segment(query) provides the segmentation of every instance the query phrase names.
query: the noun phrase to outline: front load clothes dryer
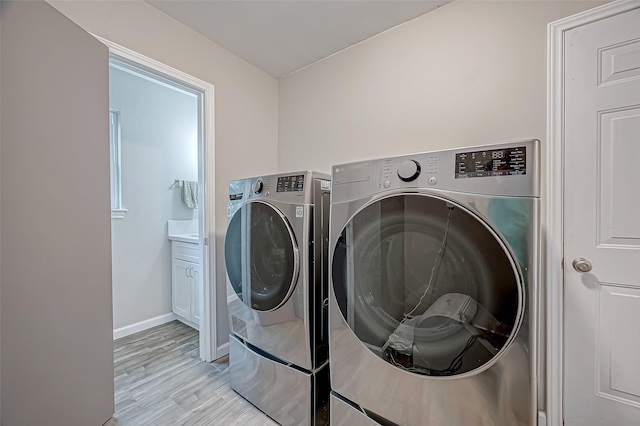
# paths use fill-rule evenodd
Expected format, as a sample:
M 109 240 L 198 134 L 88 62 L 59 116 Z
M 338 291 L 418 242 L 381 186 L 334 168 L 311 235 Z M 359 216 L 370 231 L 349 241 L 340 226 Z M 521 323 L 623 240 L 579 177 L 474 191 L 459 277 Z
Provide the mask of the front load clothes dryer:
M 328 423 L 329 374 L 328 363 L 328 324 L 326 300 L 328 296 L 327 255 L 330 190 L 330 176 L 307 171 L 251 178 L 231 182 L 229 188 L 228 225 L 225 243 L 225 260 L 228 277 L 228 307 L 231 333 L 229 362 L 231 387 L 245 398 L 282 425 L 323 425 Z
M 539 141 L 529 140 L 510 143 L 419 154 L 333 166 L 332 173 L 330 248 L 330 304 L 331 422 L 332 426 L 386 425 L 437 426 L 530 426 L 536 425 L 536 326 L 538 263 L 539 174 L 538 169 Z

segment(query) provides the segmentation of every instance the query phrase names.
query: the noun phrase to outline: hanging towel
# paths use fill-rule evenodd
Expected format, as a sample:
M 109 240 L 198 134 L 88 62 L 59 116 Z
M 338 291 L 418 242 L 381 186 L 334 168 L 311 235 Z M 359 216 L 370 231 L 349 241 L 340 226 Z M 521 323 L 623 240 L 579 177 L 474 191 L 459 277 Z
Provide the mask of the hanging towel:
M 182 183 L 182 200 L 185 205 L 189 208 L 194 209 L 198 208 L 198 182 L 184 181 Z

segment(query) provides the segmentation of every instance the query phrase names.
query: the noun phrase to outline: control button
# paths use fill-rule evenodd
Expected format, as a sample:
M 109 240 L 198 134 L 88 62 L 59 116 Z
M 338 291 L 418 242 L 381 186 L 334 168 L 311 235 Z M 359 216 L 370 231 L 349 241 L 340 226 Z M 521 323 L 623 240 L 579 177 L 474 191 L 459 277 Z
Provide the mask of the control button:
M 436 177 L 434 176 L 433 176 L 428 179 L 428 183 L 431 185 L 435 185 L 438 181 Z
M 254 193 L 259 194 L 263 189 L 263 184 L 262 180 L 258 180 L 254 183 L 253 188 Z
M 398 166 L 397 173 L 399 178 L 403 181 L 407 182 L 415 180 L 420 174 L 421 170 L 420 164 L 414 160 L 405 160 Z
M 385 180 L 383 183 L 384 188 L 389 188 L 391 184 L 392 183 L 388 180 Z

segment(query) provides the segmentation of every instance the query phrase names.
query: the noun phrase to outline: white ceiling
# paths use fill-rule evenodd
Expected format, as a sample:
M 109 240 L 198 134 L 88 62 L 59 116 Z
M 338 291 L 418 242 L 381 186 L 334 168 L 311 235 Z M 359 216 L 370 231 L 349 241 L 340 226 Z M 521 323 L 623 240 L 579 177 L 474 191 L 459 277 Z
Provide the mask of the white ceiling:
M 145 0 L 150 4 L 275 77 L 282 77 L 393 27 L 430 11 L 453 0 L 450 0 L 285 0 Z

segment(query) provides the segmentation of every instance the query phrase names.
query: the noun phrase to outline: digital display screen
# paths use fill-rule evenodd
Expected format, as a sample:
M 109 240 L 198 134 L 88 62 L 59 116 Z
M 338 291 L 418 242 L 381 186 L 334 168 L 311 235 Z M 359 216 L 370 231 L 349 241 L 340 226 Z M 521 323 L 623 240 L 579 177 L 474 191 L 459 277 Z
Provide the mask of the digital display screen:
M 522 175 L 526 174 L 526 147 L 514 147 L 501 149 L 471 152 L 457 153 L 456 156 L 455 178 L 469 178 L 482 177 L 501 176 Z
M 277 183 L 277 187 L 276 192 L 290 192 L 303 191 L 304 183 L 304 175 L 297 175 L 293 176 L 288 176 L 278 177 Z

